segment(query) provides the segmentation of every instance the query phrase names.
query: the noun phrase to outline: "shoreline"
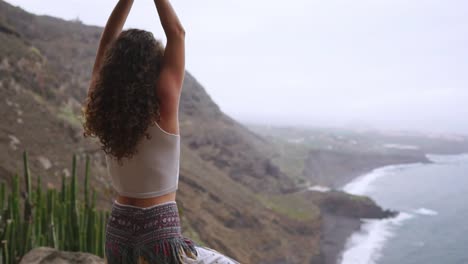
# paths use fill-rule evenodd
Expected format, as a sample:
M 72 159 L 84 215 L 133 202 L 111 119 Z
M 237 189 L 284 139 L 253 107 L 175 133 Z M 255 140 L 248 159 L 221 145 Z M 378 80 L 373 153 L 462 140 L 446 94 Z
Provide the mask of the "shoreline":
M 387 239 L 393 237 L 390 233 L 389 229 L 413 217 L 403 212 L 398 212 L 398 214 L 390 218 L 370 219 L 356 219 L 360 224 L 344 239 L 341 250 L 337 255 L 335 261 L 328 264 L 354 264 L 353 259 L 356 259 L 356 251 L 364 251 L 369 249 L 366 247 L 372 247 L 377 251 L 381 251 L 384 247 Z M 405 169 L 435 163 L 432 161 L 428 162 L 423 162 L 404 164 L 398 164 L 382 166 L 355 178 L 351 181 L 340 188 L 340 190 L 353 195 L 365 196 L 374 199 L 368 195 L 368 191 L 372 190 L 372 184 L 381 177 L 391 176 L 391 174 Z M 387 235 L 377 236 L 371 236 L 369 234 L 376 231 L 379 231 Z M 365 259 L 373 262 L 377 257 L 371 254 Z M 370 236 L 367 239 L 363 239 L 366 235 Z M 376 202 L 379 207 L 380 205 Z
M 371 186 L 374 181 L 382 177 L 386 176 L 390 173 L 410 168 L 427 164 L 432 164 L 435 162 L 425 162 L 427 163 L 419 162 L 414 163 L 408 163 L 388 165 L 376 168 L 355 178 L 351 181 L 341 186 L 339 190 L 343 191 L 349 194 L 356 195 L 361 195 L 366 196 L 367 192 L 371 190 Z
M 349 235 L 345 242 L 341 252 L 337 256 L 335 264 L 354 264 L 349 260 L 356 259 L 357 252 L 361 253 L 369 249 L 370 245 L 374 247 L 373 253 L 381 251 L 385 247 L 387 240 L 393 236 L 392 229 L 400 225 L 409 219 L 413 218 L 414 214 L 419 215 L 436 215 L 437 212 L 424 208 L 420 208 L 410 213 L 404 212 L 400 212 L 396 217 L 384 219 L 376 219 L 372 220 L 364 219 L 360 219 L 361 224 L 356 230 Z M 407 164 L 398 164 L 380 167 L 362 175 L 354 179 L 339 189 L 355 195 L 367 195 L 372 188 L 372 183 L 382 177 L 387 177 L 402 170 L 409 169 L 418 166 L 423 166 L 431 164 L 440 164 L 456 162 L 468 158 L 468 153 L 448 154 L 436 154 L 430 153 L 425 155 L 430 162 Z M 375 261 L 378 259 L 374 254 L 369 254 L 368 261 Z M 380 233 L 382 236 L 375 235 L 373 236 L 368 235 L 372 232 Z
M 323 221 L 324 225 L 322 229 L 323 235 L 321 249 L 325 258 L 324 264 L 342 264 L 344 255 L 349 248 L 349 244 L 355 234 L 360 234 L 366 224 L 366 220 L 362 218 L 356 218 L 336 215 L 325 213 L 323 216 Z M 359 194 L 350 193 L 345 190 L 346 186 L 350 186 L 363 180 L 366 180 L 366 187 L 369 187 L 372 182 L 385 175 L 388 170 L 417 166 L 434 163 L 432 160 L 428 159 L 429 162 L 422 162 L 395 164 L 378 167 L 354 177 L 352 180 L 342 185 L 338 190 L 353 195 L 366 196 L 366 193 L 361 190 Z M 399 211 L 397 215 L 389 217 L 374 218 L 370 221 L 378 222 L 384 220 L 391 221 L 403 215 Z M 376 203 L 375 205 L 383 210 L 386 210 Z
M 323 264 L 338 264 L 341 260 L 342 254 L 346 249 L 347 242 L 348 240 L 356 230 L 360 230 L 362 224 L 360 219 L 346 217 L 333 215 L 326 213 L 323 216 L 323 225 L 322 230 L 323 234 L 321 250 L 324 256 L 324 260 Z
M 378 220 L 386 219 L 390 219 L 399 215 L 392 215 L 394 212 L 384 209 L 370 199 L 368 200 L 372 203 L 362 205 L 361 212 L 359 216 L 350 211 L 346 213 L 337 214 L 333 212 L 328 212 L 326 208 L 322 208 L 321 246 L 320 247 L 321 257 L 319 262 L 313 262 L 311 263 L 330 264 L 339 264 L 343 254 L 346 250 L 348 241 L 353 235 L 361 230 L 364 223 L 362 219 L 367 218 Z M 405 160 L 401 163 L 388 164 L 377 165 L 378 163 L 362 173 L 358 173 L 357 171 L 353 171 L 353 175 L 345 178 L 352 179 L 344 182 L 337 187 L 331 188 L 321 185 L 307 186 L 294 190 L 290 192 L 302 192 L 307 191 L 314 192 L 327 193 L 331 194 L 335 192 L 342 193 L 348 200 L 352 200 L 348 193 L 343 190 L 345 186 L 360 179 L 376 172 L 390 168 L 397 168 L 400 166 L 411 166 L 434 163 L 424 155 L 419 159 Z M 380 214 L 375 214 L 376 211 L 380 211 Z M 347 201 L 341 201 L 342 205 Z M 368 199 L 360 195 L 364 199 Z

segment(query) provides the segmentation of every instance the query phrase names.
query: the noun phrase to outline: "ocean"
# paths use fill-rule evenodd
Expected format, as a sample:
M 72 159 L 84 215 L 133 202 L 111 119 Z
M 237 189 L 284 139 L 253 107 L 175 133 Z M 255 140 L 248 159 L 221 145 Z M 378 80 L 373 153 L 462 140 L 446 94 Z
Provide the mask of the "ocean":
M 358 178 L 345 186 L 343 190 L 350 193 L 369 196 L 384 208 L 397 210 L 401 213 L 396 218 L 380 220 L 365 220 L 361 231 L 354 234 L 348 239 L 346 248 L 342 257 L 341 264 L 468 264 L 468 154 L 447 156 L 437 155 L 427 155 L 434 164 L 418 164 L 387 166 L 373 171 Z

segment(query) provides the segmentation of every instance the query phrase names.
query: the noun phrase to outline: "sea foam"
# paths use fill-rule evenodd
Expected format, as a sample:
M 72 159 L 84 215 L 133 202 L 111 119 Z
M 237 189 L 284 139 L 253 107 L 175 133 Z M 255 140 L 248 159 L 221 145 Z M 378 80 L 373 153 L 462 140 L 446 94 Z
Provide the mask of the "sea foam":
M 382 249 L 383 249 L 387 240 L 394 236 L 394 229 L 399 226 L 400 226 L 406 221 L 414 217 L 412 214 L 402 212 L 397 217 L 388 219 L 378 220 L 367 220 L 365 219 L 360 231 L 355 233 L 347 240 L 346 249 L 343 253 L 341 259 L 341 264 L 375 264 L 381 256 Z
M 360 231 L 353 234 L 347 241 L 346 246 L 341 258 L 341 264 L 375 264 L 377 260 L 381 257 L 381 253 L 388 239 L 394 236 L 394 229 L 399 226 L 405 221 L 414 217 L 414 215 L 408 213 L 400 212 L 398 216 L 393 218 L 378 220 L 363 219 L 363 224 Z M 378 179 L 385 176 L 390 176 L 403 170 L 417 166 L 422 166 L 419 162 L 414 164 L 396 165 L 392 165 L 379 168 L 361 176 L 344 186 L 342 190 L 349 193 L 357 195 L 365 195 L 372 191 L 372 184 Z
M 420 163 L 413 163 L 415 164 L 396 165 L 392 165 L 383 167 L 376 169 L 369 173 L 363 175 L 357 178 L 344 186 L 342 190 L 349 193 L 357 195 L 364 195 L 369 193 L 372 189 L 372 184 L 378 179 L 384 176 L 387 176 L 415 166 L 420 166 Z
M 421 215 L 429 216 L 433 216 L 438 215 L 438 212 L 435 211 L 430 209 L 424 208 L 420 208 L 416 210 L 414 210 L 414 213 Z
M 466 154 L 452 155 L 445 155 L 427 154 L 426 156 L 429 160 L 435 163 L 444 164 L 457 164 L 466 163 L 468 160 L 468 153 L 464 153 Z

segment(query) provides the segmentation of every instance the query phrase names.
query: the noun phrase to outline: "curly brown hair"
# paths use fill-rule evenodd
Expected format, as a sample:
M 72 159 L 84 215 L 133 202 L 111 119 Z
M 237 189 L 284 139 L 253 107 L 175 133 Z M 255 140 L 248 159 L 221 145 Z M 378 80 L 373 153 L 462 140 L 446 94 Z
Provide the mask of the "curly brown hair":
M 83 110 L 85 121 L 83 125 L 85 137 L 98 137 L 102 145 L 104 152 L 113 156 L 120 162 L 122 158 L 130 158 L 137 152 L 136 145 L 143 136 L 150 138 L 147 130 L 150 125 L 154 125 L 154 121 L 159 119 L 159 103 L 156 86 L 156 80 L 160 72 L 164 50 L 163 44 L 155 39 L 151 32 L 135 29 L 131 29 L 122 32 L 106 51 L 102 66 L 86 100 Z

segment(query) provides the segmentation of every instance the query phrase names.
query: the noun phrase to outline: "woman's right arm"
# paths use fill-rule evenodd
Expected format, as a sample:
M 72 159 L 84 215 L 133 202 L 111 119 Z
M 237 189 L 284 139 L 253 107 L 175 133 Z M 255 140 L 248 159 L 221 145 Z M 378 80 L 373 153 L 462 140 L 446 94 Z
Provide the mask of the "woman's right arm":
M 185 31 L 172 6 L 168 0 L 154 0 L 159 16 L 163 28 L 167 39 L 167 43 L 164 56 L 164 61 L 163 70 L 170 74 L 172 78 L 180 84 L 175 86 L 180 86 L 182 83 L 185 71 Z
M 185 31 L 172 6 L 168 0 L 154 0 L 164 32 L 167 38 L 167 42 L 164 55 L 162 69 L 157 82 L 158 84 L 158 91 L 161 101 L 160 109 L 162 118 L 167 120 L 177 120 L 178 104 L 185 73 Z M 169 125 L 170 127 L 174 127 L 177 124 Z

